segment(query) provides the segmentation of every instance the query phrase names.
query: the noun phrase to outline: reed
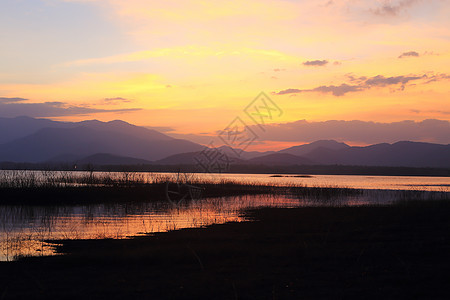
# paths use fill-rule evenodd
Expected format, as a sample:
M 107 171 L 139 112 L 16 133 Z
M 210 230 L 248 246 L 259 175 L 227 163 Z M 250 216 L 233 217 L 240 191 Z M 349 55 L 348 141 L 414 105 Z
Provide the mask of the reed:
M 179 192 L 182 196 L 188 193 L 189 187 L 194 187 L 197 193 L 196 198 L 266 194 L 291 196 L 317 204 L 338 205 L 340 201 L 348 202 L 348 198 L 361 197 L 384 198 L 386 203 L 401 199 L 418 200 L 431 198 L 440 199 L 447 197 L 448 191 L 435 192 L 415 191 L 395 191 L 363 190 L 331 185 L 327 186 L 309 186 L 298 184 L 282 184 L 276 183 L 266 184 L 250 181 L 239 181 L 213 176 L 207 178 L 188 173 L 163 174 L 131 172 L 99 172 L 42 171 L 0 171 L 0 204 L 37 204 L 41 205 L 93 203 L 116 202 L 138 202 L 159 201 L 167 198 L 167 189 Z

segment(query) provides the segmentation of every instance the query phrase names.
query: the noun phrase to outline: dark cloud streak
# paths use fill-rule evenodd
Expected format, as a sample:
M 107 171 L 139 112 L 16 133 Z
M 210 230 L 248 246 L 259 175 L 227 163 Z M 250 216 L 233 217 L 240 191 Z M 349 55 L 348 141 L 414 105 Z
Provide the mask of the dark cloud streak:
M 385 77 L 381 75 L 377 75 L 377 76 L 370 78 L 365 81 L 364 86 L 367 87 L 377 86 L 384 87 L 390 85 L 396 85 L 400 83 L 405 86 L 408 82 L 424 78 L 424 74 L 423 76 L 401 76 L 389 77 Z
M 132 102 L 132 100 L 120 97 L 117 97 L 113 98 L 108 98 L 102 99 L 105 101 L 103 102 L 110 103 L 127 103 Z
M 353 92 L 357 92 L 369 89 L 375 87 L 400 86 L 400 90 L 404 90 L 406 86 L 412 82 L 424 79 L 425 80 L 424 84 L 436 81 L 450 79 L 450 75 L 446 74 L 426 74 L 418 76 L 398 76 L 386 77 L 382 75 L 378 75 L 370 78 L 364 76 L 356 77 L 348 73 L 346 76 L 351 84 L 345 83 L 338 85 L 321 86 L 310 89 L 303 89 L 291 88 L 279 91 L 280 92 L 272 92 L 272 94 L 277 95 L 296 94 L 306 92 L 318 92 L 326 94 L 330 93 L 335 96 L 343 96 L 348 93 Z
M 371 10 L 372 13 L 379 16 L 384 16 L 393 17 L 397 16 L 401 13 L 409 8 L 419 1 L 417 0 L 401 0 L 399 1 L 393 1 L 385 2 L 382 6 L 375 9 Z
M 324 66 L 328 64 L 328 61 L 326 60 L 313 60 L 311 61 L 307 61 L 303 62 L 303 65 L 306 66 Z
M 71 105 L 67 103 L 63 102 L 26 103 L 21 103 L 26 100 L 8 101 L 2 101 L 2 99 L 23 99 L 21 98 L 0 98 L 0 117 L 15 117 L 19 116 L 40 117 L 57 117 L 77 115 L 84 115 L 111 112 L 117 112 L 119 113 L 124 112 L 141 110 L 140 108 L 118 109 L 99 109 L 91 107 Z
M 397 57 L 400 59 L 406 57 L 418 57 L 421 55 L 418 52 L 414 51 L 408 51 L 410 52 L 405 52 L 403 53 L 399 56 Z
M 276 93 L 274 93 L 278 95 L 293 94 L 305 92 L 311 92 L 330 93 L 334 95 L 335 96 L 342 96 L 349 92 L 354 92 L 362 90 L 363 89 L 359 87 L 346 84 L 342 84 L 338 86 L 331 85 L 329 86 L 321 86 L 311 89 L 306 89 L 302 90 L 298 89 L 287 89 Z
M 284 90 L 274 93 L 278 95 L 293 94 L 303 92 L 306 90 L 294 89 L 285 89 L 287 90 Z
M 12 98 L 4 97 L 0 97 L 0 104 L 5 104 L 21 102 L 27 101 L 28 99 L 16 97 Z

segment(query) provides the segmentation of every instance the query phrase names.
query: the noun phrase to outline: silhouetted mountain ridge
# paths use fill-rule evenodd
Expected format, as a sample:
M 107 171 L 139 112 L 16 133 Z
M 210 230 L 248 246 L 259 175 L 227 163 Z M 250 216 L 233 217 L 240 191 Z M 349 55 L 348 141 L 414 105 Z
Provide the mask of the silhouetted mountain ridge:
M 252 164 L 275 165 L 281 166 L 286 165 L 310 165 L 315 163 L 307 158 L 287 153 L 273 153 L 266 155 L 247 160 L 247 162 Z
M 0 119 L 0 161 L 37 163 L 38 162 L 74 162 L 108 164 L 150 164 L 167 165 L 196 164 L 196 158 L 205 147 L 187 140 L 175 139 L 155 130 L 133 125 L 119 120 L 104 122 L 93 120 L 78 122 L 61 122 L 23 117 Z M 254 151 L 244 151 L 224 146 L 217 148 L 229 157 L 232 164 L 283 166 L 296 165 L 338 165 L 404 167 L 423 167 L 450 168 L 450 145 L 444 145 L 420 142 L 402 141 L 391 144 L 383 143 L 360 147 L 352 146 L 332 140 L 321 140 L 284 149 L 277 152 L 271 151 L 262 152 Z
M 11 118 L 4 118 L 0 117 L 0 145 L 31 135 L 45 128 L 56 128 L 67 129 L 79 127 L 85 127 L 103 131 L 111 131 L 123 133 L 143 139 L 148 139 L 153 140 L 157 139 L 162 140 L 173 140 L 174 138 L 161 133 L 155 130 L 138 126 L 119 120 L 115 120 L 107 122 L 103 122 L 96 120 L 89 120 L 78 122 L 62 122 L 43 119 L 37 119 L 24 116 Z
M 308 154 L 313 151 L 317 150 L 319 148 L 323 148 L 333 150 L 340 150 L 349 148 L 350 146 L 344 143 L 341 143 L 334 140 L 317 140 L 319 141 L 312 142 L 312 143 L 295 146 L 278 151 L 278 152 L 283 153 L 287 153 L 292 154 L 298 156 L 303 156 Z
M 147 160 L 132 158 L 134 157 L 129 157 L 114 155 L 106 153 L 96 153 L 98 154 L 91 155 L 78 160 L 75 162 L 82 165 L 86 164 L 99 165 L 140 165 L 151 164 L 152 162 Z
M 370 166 L 419 167 L 450 167 L 450 146 L 437 144 L 405 141 L 401 141 L 393 144 L 382 143 L 363 147 L 349 147 L 338 150 L 334 150 L 323 148 L 319 148 L 306 154 L 304 157 L 321 164 L 357 165 Z
M 48 161 L 62 155 L 77 157 L 83 157 L 99 153 L 108 153 L 113 155 L 129 157 L 150 161 L 161 159 L 167 156 L 188 151 L 200 151 L 204 146 L 185 140 L 175 139 L 153 130 L 129 124 L 122 121 L 101 122 L 97 121 L 85 121 L 77 123 L 66 123 L 27 118 L 20 118 L 8 119 L 2 118 L 3 126 L 0 131 L 6 131 L 7 127 L 18 122 L 22 119 L 31 124 L 38 124 L 36 132 L 0 145 L 0 161 L 21 162 L 31 162 L 31 163 Z M 24 126 L 21 134 L 31 130 L 30 126 Z M 9 120 L 11 124 L 5 124 L 5 120 Z M 50 127 L 38 128 L 45 125 Z
M 450 168 L 450 145 L 403 141 L 392 144 L 385 143 L 372 145 L 361 147 L 355 146 L 351 147 L 343 143 L 339 143 L 334 141 L 320 141 L 285 149 L 275 153 L 269 153 L 259 152 L 256 157 L 248 159 L 243 159 L 246 152 L 238 157 L 234 156 L 230 156 L 233 164 L 242 164 L 277 165 L 281 166 L 292 165 L 338 165 L 404 167 L 425 167 L 446 168 Z M 169 165 L 184 164 L 195 164 L 194 157 L 198 155 L 198 153 L 184 153 L 170 156 L 155 162 L 157 164 L 165 164 Z M 304 153 L 304 155 L 295 155 L 287 152 Z

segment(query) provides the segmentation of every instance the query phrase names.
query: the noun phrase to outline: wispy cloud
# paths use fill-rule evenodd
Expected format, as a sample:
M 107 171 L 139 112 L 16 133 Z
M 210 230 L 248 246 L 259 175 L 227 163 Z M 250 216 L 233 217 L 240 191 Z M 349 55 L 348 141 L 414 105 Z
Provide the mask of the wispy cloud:
M 400 84 L 403 86 L 412 81 L 424 78 L 425 76 L 426 75 L 418 76 L 402 76 L 386 77 L 382 75 L 377 75 L 377 76 L 367 79 L 364 83 L 362 87 L 371 87 L 375 86 L 384 87 L 390 85 L 395 85 Z
M 424 77 L 427 79 L 426 83 L 437 82 L 437 81 L 448 80 L 450 79 L 450 74 L 440 73 L 438 74 L 428 74 Z
M 108 109 L 101 109 L 89 106 L 75 105 L 64 102 L 55 101 L 51 102 L 36 103 L 28 102 L 23 102 L 28 99 L 18 98 L 0 98 L 0 116 L 3 117 L 30 116 L 28 117 L 58 117 L 80 115 L 86 115 L 99 113 L 116 112 L 116 113 L 134 111 L 140 110 L 140 108 Z M 19 99 L 15 101 L 10 99 Z M 10 101 L 5 101 L 6 99 Z
M 381 16 L 396 16 L 398 15 L 409 8 L 415 4 L 419 2 L 419 0 L 399 0 L 401 1 L 389 0 L 391 1 L 386 1 L 379 7 L 370 11 L 375 14 Z
M 112 104 L 125 103 L 129 103 L 133 101 L 131 100 L 126 98 L 120 97 L 115 97 L 113 98 L 104 98 L 103 101 L 108 104 Z
M 328 64 L 329 62 L 326 60 L 310 60 L 312 61 L 307 61 L 303 62 L 303 65 L 306 66 L 324 66 Z
M 363 76 L 359 77 L 355 77 L 352 75 L 346 75 L 350 83 L 343 83 L 339 85 L 325 85 L 309 89 L 303 89 L 291 88 L 279 91 L 280 92 L 272 92 L 272 94 L 279 95 L 293 94 L 307 92 L 330 93 L 335 96 L 342 96 L 348 93 L 363 91 L 375 87 L 398 86 L 402 91 L 411 82 L 423 80 L 421 83 L 425 84 L 433 81 L 437 81 L 446 79 L 450 79 L 450 75 L 444 74 L 425 74 L 417 76 L 413 75 L 409 76 L 398 76 L 386 77 L 382 75 L 378 75 L 373 77 L 367 77 Z
M 364 90 L 361 87 L 352 85 L 344 84 L 337 86 L 332 85 L 328 86 L 321 86 L 311 89 L 288 89 L 277 92 L 274 92 L 274 94 L 278 95 L 293 94 L 305 92 L 311 92 L 330 93 L 334 95 L 335 96 L 342 96 L 349 92 L 354 92 Z
M 5 97 L 0 97 L 0 104 L 5 104 L 21 102 L 26 101 L 29 99 L 15 97 L 11 98 Z
M 417 114 L 431 113 L 432 114 L 449 115 L 450 115 L 450 110 L 427 110 L 411 109 L 410 111 Z
M 418 52 L 414 51 L 408 51 L 410 52 L 406 52 L 402 53 L 399 57 L 398 55 L 398 58 L 411 57 L 418 57 L 420 56 Z

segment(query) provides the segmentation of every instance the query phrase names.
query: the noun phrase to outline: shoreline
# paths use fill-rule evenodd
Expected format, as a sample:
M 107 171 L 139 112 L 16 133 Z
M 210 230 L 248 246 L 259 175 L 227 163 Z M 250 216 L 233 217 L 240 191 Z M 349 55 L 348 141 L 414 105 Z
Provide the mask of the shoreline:
M 342 207 L 266 208 L 244 212 L 254 222 L 230 223 L 209 226 L 205 228 L 185 229 L 124 240 L 81 240 L 64 241 L 59 250 L 69 255 L 49 257 L 25 258 L 15 262 L 0 263 L 0 291 L 6 299 L 62 297 L 77 298 L 87 295 L 100 298 L 117 299 L 125 297 L 133 299 L 150 297 L 180 299 L 196 298 L 200 299 L 299 298 L 359 298 L 363 296 L 370 299 L 415 297 L 444 298 L 450 296 L 450 288 L 445 280 L 450 269 L 449 249 L 450 201 L 402 202 L 390 206 Z
M 165 174 L 157 174 L 147 177 L 141 174 L 125 172 L 115 174 L 87 172 L 76 175 L 69 172 L 43 172 L 38 174 L 12 171 L 11 175 L 4 174 L 0 181 L 0 194 L 2 194 L 0 205 L 29 205 L 33 204 L 40 205 L 68 205 L 75 204 L 162 201 L 177 202 L 183 198 L 193 199 L 230 196 L 265 194 L 284 195 L 311 195 L 316 197 L 327 196 L 325 197 L 361 194 L 362 189 L 333 186 L 308 186 L 301 184 L 291 184 L 261 183 L 249 181 L 236 182 L 236 180 L 223 178 L 218 180 L 196 177 L 191 174 L 178 174 L 176 178 Z
M 423 167 L 382 166 L 333 165 L 296 165 L 288 166 L 284 165 L 280 166 L 274 165 L 237 165 L 231 164 L 229 170 L 221 172 L 224 174 L 268 174 L 303 175 L 339 175 L 374 176 L 394 176 L 417 177 L 450 177 L 450 168 Z M 118 172 L 157 173 L 198 173 L 205 174 L 212 173 L 199 171 L 198 166 L 192 164 L 164 165 L 85 165 L 75 169 L 71 166 L 52 165 L 35 163 L 18 163 L 0 162 L 0 169 L 5 170 L 24 171 L 22 170 L 46 171 L 90 172 L 94 170 L 96 172 Z
M 184 197 L 192 199 L 231 196 L 265 194 L 323 197 L 360 195 L 367 191 L 383 191 L 398 192 L 412 195 L 424 193 L 449 193 L 447 182 L 434 184 L 423 184 L 420 190 L 418 185 L 411 185 L 417 189 L 403 189 L 399 188 L 391 189 L 338 185 L 300 182 L 269 182 L 259 181 L 258 177 L 238 180 L 234 178 L 203 178 L 199 174 L 179 173 L 175 176 L 169 173 L 143 174 L 136 172 L 119 172 L 115 173 L 101 172 L 87 172 L 23 171 L 8 171 L 0 175 L 0 205 L 61 205 L 128 202 L 167 201 L 176 202 Z M 310 175 L 272 175 L 268 178 L 308 178 L 315 177 Z M 171 201 L 171 197 L 179 197 L 173 201 Z

